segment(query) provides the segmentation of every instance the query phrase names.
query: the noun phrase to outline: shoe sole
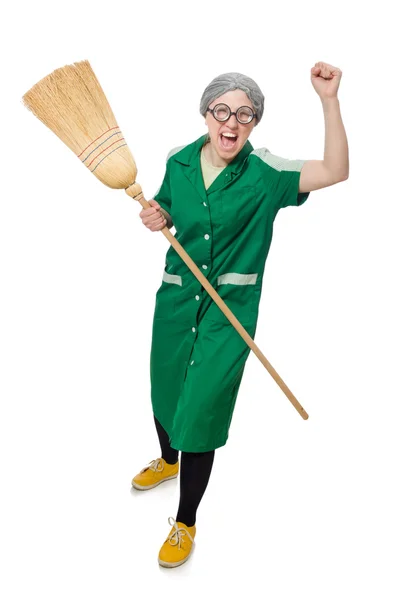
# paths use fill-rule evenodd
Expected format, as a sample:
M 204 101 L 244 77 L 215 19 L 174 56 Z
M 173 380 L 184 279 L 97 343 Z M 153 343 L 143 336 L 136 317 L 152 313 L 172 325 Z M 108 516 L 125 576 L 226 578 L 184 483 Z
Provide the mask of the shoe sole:
M 160 566 L 167 568 L 170 568 L 177 567 L 185 563 L 191 556 L 194 549 L 195 543 L 194 541 L 190 552 L 186 558 L 182 560 L 175 563 L 171 563 L 164 561 L 163 561 L 159 558 L 158 557 L 158 562 Z
M 142 486 L 133 481 L 131 483 L 134 488 L 141 491 L 152 489 L 156 487 L 165 481 L 177 478 L 178 474 L 179 473 L 176 474 L 165 478 L 152 485 L 148 486 Z

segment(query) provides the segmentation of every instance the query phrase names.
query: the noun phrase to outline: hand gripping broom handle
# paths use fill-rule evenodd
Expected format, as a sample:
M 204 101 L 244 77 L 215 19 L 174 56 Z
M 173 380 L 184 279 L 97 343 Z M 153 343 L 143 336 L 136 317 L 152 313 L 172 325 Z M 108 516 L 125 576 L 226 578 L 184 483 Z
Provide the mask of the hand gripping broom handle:
M 265 357 L 253 340 L 205 277 L 183 248 L 169 230 L 166 225 L 161 231 L 182 259 L 202 285 L 230 322 L 255 354 L 282 390 L 303 419 L 308 419 L 308 414 L 298 401 L 291 391 Z M 151 205 L 144 198 L 140 185 L 135 182 L 125 189 L 128 195 L 139 202 L 144 209 L 151 208 Z

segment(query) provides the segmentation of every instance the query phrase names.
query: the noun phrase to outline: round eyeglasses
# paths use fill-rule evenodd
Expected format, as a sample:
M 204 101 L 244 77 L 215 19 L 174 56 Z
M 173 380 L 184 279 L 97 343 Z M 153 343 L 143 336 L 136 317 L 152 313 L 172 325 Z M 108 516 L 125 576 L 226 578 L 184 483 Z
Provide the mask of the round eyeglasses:
M 236 112 L 232 112 L 229 106 L 223 103 L 221 103 L 216 105 L 213 109 L 208 108 L 207 111 L 211 113 L 216 120 L 220 122 L 224 122 L 228 120 L 232 115 L 235 115 L 238 122 L 242 124 L 248 124 L 257 116 L 249 106 L 242 106 L 238 108 Z

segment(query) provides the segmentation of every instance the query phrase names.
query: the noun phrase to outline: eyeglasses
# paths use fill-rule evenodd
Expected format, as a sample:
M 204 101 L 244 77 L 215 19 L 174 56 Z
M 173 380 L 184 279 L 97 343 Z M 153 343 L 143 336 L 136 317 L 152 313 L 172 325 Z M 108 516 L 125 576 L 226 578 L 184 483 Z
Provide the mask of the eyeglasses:
M 232 116 L 230 115 L 235 115 L 238 122 L 242 124 L 247 124 L 251 122 L 257 116 L 249 106 L 242 106 L 238 108 L 236 112 L 232 112 L 229 106 L 223 103 L 221 103 L 216 105 L 213 109 L 208 108 L 207 111 L 211 113 L 216 120 L 220 122 L 225 122 Z

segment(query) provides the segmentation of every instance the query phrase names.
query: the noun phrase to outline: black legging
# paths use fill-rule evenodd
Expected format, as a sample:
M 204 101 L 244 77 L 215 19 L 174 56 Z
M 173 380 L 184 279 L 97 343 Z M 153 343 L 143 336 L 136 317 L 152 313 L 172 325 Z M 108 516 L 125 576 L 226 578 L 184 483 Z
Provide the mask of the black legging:
M 213 465 L 215 450 L 199 453 L 181 452 L 180 501 L 176 521 L 184 523 L 187 526 L 193 526 L 196 521 L 196 513 L 199 505 L 207 486 Z M 178 450 L 171 448 L 168 435 L 155 416 L 154 419 L 161 447 L 162 457 L 168 464 L 175 464 L 178 459 Z

